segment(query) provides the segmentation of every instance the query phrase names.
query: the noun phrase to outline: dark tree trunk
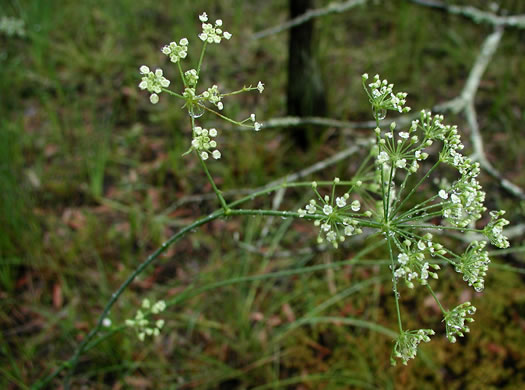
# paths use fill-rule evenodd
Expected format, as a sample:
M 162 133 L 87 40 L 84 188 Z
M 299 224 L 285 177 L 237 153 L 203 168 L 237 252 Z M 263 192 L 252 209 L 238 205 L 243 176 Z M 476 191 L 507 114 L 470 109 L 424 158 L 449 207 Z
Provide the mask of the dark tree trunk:
M 314 26 L 314 19 L 295 27 L 290 30 L 289 47 L 288 77 L 287 106 L 288 116 L 326 116 L 326 104 L 324 87 L 317 56 L 316 44 L 313 38 Z M 314 0 L 289 0 L 290 12 L 290 19 L 302 14 L 314 7 Z M 309 134 L 313 131 L 307 127 L 295 128 L 293 135 L 298 145 L 304 148 L 308 145 Z

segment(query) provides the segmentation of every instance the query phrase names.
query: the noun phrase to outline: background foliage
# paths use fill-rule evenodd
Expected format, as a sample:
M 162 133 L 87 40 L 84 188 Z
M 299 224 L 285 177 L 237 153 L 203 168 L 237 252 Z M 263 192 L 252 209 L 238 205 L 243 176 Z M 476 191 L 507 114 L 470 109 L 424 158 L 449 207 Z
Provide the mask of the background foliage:
M 189 145 L 190 129 L 183 111 L 165 95 L 156 107 L 138 89 L 138 66 L 145 63 L 167 67 L 159 49 L 167 42 L 184 36 L 195 37 L 200 27 L 196 16 L 203 11 L 222 19 L 234 37 L 222 46 L 209 49 L 204 69 L 205 84 L 217 83 L 226 90 L 263 79 L 266 93 L 230 100 L 225 108 L 231 116 L 246 116 L 255 109 L 259 119 L 283 116 L 286 92 L 287 32 L 252 41 L 251 34 L 287 19 L 287 1 L 195 1 L 3 0 L 0 14 L 23 18 L 28 32 L 26 38 L 0 38 L 0 388 L 26 388 L 68 358 L 116 287 L 151 251 L 181 226 L 215 208 L 215 199 L 180 204 L 185 196 L 211 193 L 211 189 L 194 158 L 180 158 Z M 298 269 L 298 275 L 232 284 L 197 295 L 184 305 L 165 311 L 166 329 L 158 341 L 142 344 L 131 331 L 117 334 L 83 356 L 74 379 L 74 388 L 217 389 L 347 389 L 351 388 L 464 389 L 520 388 L 525 385 L 525 324 L 524 261 L 519 238 L 512 243 L 515 251 L 494 257 L 494 262 L 504 266 L 492 268 L 483 294 L 476 294 L 451 270 L 438 281 L 444 304 L 471 299 L 478 309 L 470 336 L 451 346 L 444 337 L 435 337 L 408 367 L 389 367 L 391 340 L 375 332 L 325 319 L 329 317 L 360 318 L 394 328 L 395 320 L 384 250 L 378 248 L 364 257 L 373 261 L 315 272 L 300 272 L 303 267 L 352 259 L 361 248 L 353 245 L 337 252 L 297 251 L 313 246 L 314 228 L 292 220 L 250 218 L 215 221 L 179 242 L 126 292 L 110 315 L 114 325 L 133 315 L 142 297 L 158 299 L 220 281 L 290 269 Z M 458 95 L 490 27 L 403 1 L 380 1 L 316 20 L 320 65 L 326 86 L 329 117 L 345 120 L 370 120 L 369 108 L 359 80 L 362 72 L 379 73 L 409 93 L 408 104 L 418 110 Z M 508 30 L 483 79 L 476 101 L 487 156 L 506 178 L 525 188 L 523 123 L 525 119 L 525 30 Z M 307 150 L 294 146 L 291 129 L 277 128 L 256 133 L 225 130 L 222 141 L 223 159 L 210 167 L 224 189 L 254 188 L 321 160 L 352 144 L 355 131 L 319 127 Z M 440 312 L 423 290 L 401 294 L 408 325 L 423 326 L 440 322 Z M 482 179 L 491 209 L 507 208 L 512 224 L 523 220 L 523 204 L 500 190 L 497 182 L 485 175 Z M 347 177 L 359 162 L 347 159 L 315 177 Z M 306 194 L 289 190 L 282 208 L 296 209 Z M 523 1 L 500 1 L 510 14 L 525 13 Z M 469 131 L 462 116 L 447 115 L 448 122 L 458 123 L 466 139 Z M 486 9 L 486 1 L 462 1 Z M 176 68 L 170 67 L 168 75 L 175 81 Z M 271 199 L 257 205 L 271 207 Z M 59 378 L 50 388 L 60 387 Z

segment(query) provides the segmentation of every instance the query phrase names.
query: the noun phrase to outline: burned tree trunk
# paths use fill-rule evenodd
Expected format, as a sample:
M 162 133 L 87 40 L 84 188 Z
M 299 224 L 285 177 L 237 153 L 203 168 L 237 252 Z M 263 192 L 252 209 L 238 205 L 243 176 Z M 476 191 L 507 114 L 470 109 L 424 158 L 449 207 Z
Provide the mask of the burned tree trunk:
M 307 22 L 294 27 L 290 30 L 289 45 L 288 79 L 287 102 L 288 116 L 326 116 L 326 104 L 324 87 L 317 56 L 317 46 L 313 38 L 314 28 L 314 18 Z M 290 12 L 290 19 L 299 16 L 314 7 L 314 0 L 289 0 Z M 307 127 L 295 128 L 293 135 L 298 145 L 304 148 L 308 145 L 308 140 L 311 136 L 313 129 Z

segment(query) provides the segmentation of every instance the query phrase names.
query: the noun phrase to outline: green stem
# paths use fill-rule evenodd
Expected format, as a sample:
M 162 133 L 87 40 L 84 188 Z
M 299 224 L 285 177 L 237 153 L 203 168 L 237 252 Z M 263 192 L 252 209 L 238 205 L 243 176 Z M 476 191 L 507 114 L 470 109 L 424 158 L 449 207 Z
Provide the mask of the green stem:
M 386 210 L 385 219 L 387 223 L 390 219 L 389 216 L 390 196 L 392 183 L 393 177 L 394 168 L 394 164 L 391 164 L 391 168 L 390 170 L 388 188 L 387 193 Z
M 140 274 L 171 245 L 191 230 L 216 219 L 224 215 L 224 210 L 218 210 L 208 216 L 201 218 L 182 229 L 176 234 L 172 236 L 169 240 L 165 242 L 138 267 L 122 284 L 114 294 L 106 305 L 102 313 L 99 317 L 96 325 L 83 340 L 77 348 L 72 358 L 69 360 L 71 368 L 65 380 L 64 386 L 66 390 L 70 388 L 70 380 L 78 363 L 78 360 L 80 356 L 84 351 L 87 345 L 100 330 L 103 326 L 103 321 L 107 316 L 110 310 L 115 303 L 128 286 L 132 283 L 135 278 Z
M 393 287 L 395 301 L 397 314 L 398 324 L 400 332 L 400 333 L 404 333 L 403 332 L 400 309 L 399 302 L 399 296 L 397 288 L 397 282 L 396 278 L 394 274 L 395 270 L 395 265 L 393 253 L 392 248 L 391 238 L 389 235 L 389 231 L 385 232 L 387 233 L 388 239 L 387 237 L 389 251 L 391 262 L 391 267 Z
M 162 91 L 167 93 L 173 96 L 175 96 L 182 99 L 186 100 L 186 98 L 180 94 L 177 93 L 170 90 L 166 88 L 162 88 Z
M 229 214 L 230 210 L 223 196 L 221 192 L 217 187 L 204 161 L 201 157 L 198 152 L 196 152 L 197 156 L 198 157 L 202 167 L 208 179 L 211 184 L 214 191 L 220 203 L 222 208 L 226 214 Z
M 198 105 L 208 111 L 213 113 L 223 119 L 229 122 L 238 126 L 253 128 L 255 127 L 252 125 L 248 125 L 241 123 L 243 122 L 236 121 L 210 108 L 203 104 L 199 103 L 197 103 Z
M 479 229 L 466 228 L 456 227 L 447 226 L 435 225 L 415 225 L 411 224 L 403 225 L 401 224 L 396 226 L 401 227 L 408 227 L 412 228 L 429 229 L 434 229 L 455 230 L 472 232 L 483 233 L 483 230 Z
M 442 216 L 442 211 L 436 211 L 438 212 L 433 212 L 428 214 L 422 215 L 415 215 L 399 221 L 396 223 L 400 224 L 411 221 L 425 221 L 431 218 L 438 216 Z
M 433 290 L 429 284 L 426 285 L 431 294 L 436 302 L 440 308 L 443 314 L 446 314 L 446 312 L 436 295 Z
M 206 164 L 199 153 L 195 151 L 197 156 L 206 175 L 208 179 L 211 184 L 214 191 L 225 213 L 228 214 L 229 210 L 229 209 L 221 192 L 216 185 L 208 169 Z M 191 116 L 191 122 L 193 137 L 195 134 L 195 118 Z
M 184 74 L 180 63 L 180 59 L 178 62 L 177 60 L 177 63 L 181 78 L 183 82 L 185 88 L 187 87 L 186 78 L 185 80 Z
M 418 187 L 422 184 L 424 180 L 426 180 L 433 171 L 437 168 L 441 161 L 442 160 L 438 160 L 423 177 L 419 181 L 412 189 L 410 192 L 397 207 L 394 211 L 393 214 L 394 216 L 410 198 L 416 191 Z
M 243 87 L 242 89 L 234 91 L 227 93 L 222 94 L 219 96 L 224 97 L 236 95 L 241 93 L 246 92 L 257 90 L 257 88 L 255 87 L 251 87 Z
M 422 205 L 427 203 L 429 202 L 422 202 L 421 204 L 412 208 L 406 212 L 398 216 L 394 221 L 402 221 L 404 217 L 405 218 L 407 217 L 411 218 L 414 214 L 419 213 L 425 210 L 427 210 L 435 207 L 439 207 L 443 206 L 446 202 L 442 202 L 433 204 L 426 206 Z
M 205 41 L 202 48 L 198 64 L 197 71 L 197 76 L 201 75 L 200 74 L 200 71 L 204 56 L 207 45 L 207 42 Z

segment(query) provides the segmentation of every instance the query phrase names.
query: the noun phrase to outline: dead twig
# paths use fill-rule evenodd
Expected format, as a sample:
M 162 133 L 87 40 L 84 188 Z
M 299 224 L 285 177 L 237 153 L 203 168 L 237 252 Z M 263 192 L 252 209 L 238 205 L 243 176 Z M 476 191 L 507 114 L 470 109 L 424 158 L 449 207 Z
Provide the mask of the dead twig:
M 367 0 L 350 0 L 342 3 L 331 3 L 326 7 L 317 9 L 309 10 L 303 14 L 277 26 L 257 32 L 253 35 L 253 39 L 255 40 L 279 33 L 304 23 L 312 19 L 334 13 L 342 13 L 358 5 L 364 4 Z

